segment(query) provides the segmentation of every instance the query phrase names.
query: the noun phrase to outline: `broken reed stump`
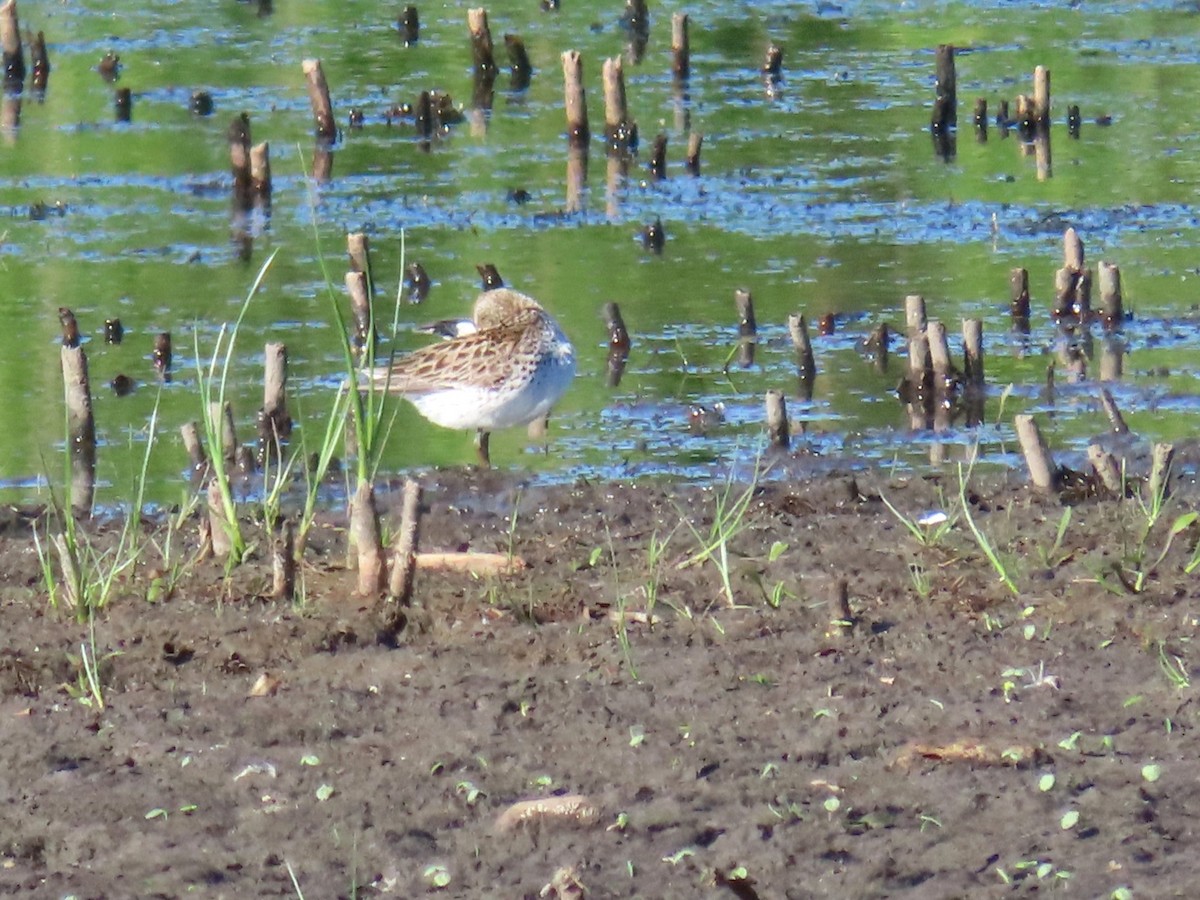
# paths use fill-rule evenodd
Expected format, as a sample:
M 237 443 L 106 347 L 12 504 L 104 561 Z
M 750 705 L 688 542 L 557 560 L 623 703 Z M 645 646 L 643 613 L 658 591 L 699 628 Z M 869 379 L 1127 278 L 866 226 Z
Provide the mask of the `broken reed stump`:
M 32 76 L 31 83 L 34 91 L 38 93 L 44 92 L 48 83 L 48 79 L 51 68 L 46 47 L 43 31 L 38 31 L 31 42 L 30 53 L 32 64 Z
M 389 594 L 399 607 L 407 607 L 411 604 L 419 539 L 421 488 L 417 481 L 406 479 L 403 489 L 401 508 L 401 519 L 394 546 L 392 566 L 389 583 Z M 400 629 L 392 628 L 393 634 Z
M 633 126 L 628 117 L 626 89 L 624 80 L 622 56 L 606 58 L 602 66 L 602 78 L 605 108 L 605 138 L 608 154 L 624 155 L 632 151 L 631 140 Z
M 1018 267 L 1011 270 L 1010 277 L 1010 313 L 1014 329 L 1028 333 L 1030 322 L 1030 307 L 1029 278 L 1028 271 L 1024 268 Z
M 1124 495 L 1124 479 L 1114 456 L 1098 444 L 1090 444 L 1087 449 L 1087 457 L 1092 466 L 1096 476 L 1104 488 L 1109 494 L 1119 497 Z
M 1170 443 L 1156 443 L 1152 446 L 1151 455 L 1151 468 L 1147 482 L 1147 504 L 1158 504 L 1169 496 L 1169 481 L 1174 453 L 1174 445 Z
M 19 93 L 25 78 L 26 71 L 17 12 L 16 0 L 5 0 L 0 6 L 0 53 L 2 53 L 3 85 L 5 91 Z
M 209 480 L 206 491 L 207 521 L 213 555 L 219 559 L 229 556 L 232 551 L 232 540 L 228 530 L 229 526 L 226 520 L 223 497 L 218 479 L 215 477 Z
M 701 148 L 703 137 L 701 133 L 697 132 L 692 132 L 689 136 L 685 164 L 688 173 L 694 176 L 699 176 L 701 167 L 700 156 L 701 158 Z
M 352 232 L 347 234 L 347 249 L 350 271 L 365 274 L 368 297 L 374 297 L 376 290 L 370 258 L 370 245 L 368 236 L 362 232 Z
M 208 464 L 197 422 L 191 421 L 181 426 L 180 431 L 185 450 L 188 456 L 190 469 L 193 476 L 200 476 L 206 471 Z
M 908 343 L 908 368 L 907 375 L 901 386 L 901 398 L 908 406 L 911 428 L 918 431 L 932 428 L 934 396 L 932 363 L 930 357 L 930 347 L 927 332 L 923 329 L 918 332 L 910 332 Z
M 209 405 L 209 418 L 212 425 L 212 433 L 219 435 L 222 456 L 227 466 L 232 467 L 236 462 L 238 445 L 231 402 L 211 401 Z
M 287 366 L 287 350 L 285 344 L 278 342 L 267 342 L 264 352 L 264 403 L 258 415 L 259 449 L 259 463 L 265 465 L 268 460 L 282 460 L 282 444 L 289 438 L 292 428 L 292 421 L 288 413 L 286 398 Z
M 80 337 L 78 325 L 76 318 L 71 310 L 65 307 L 59 307 L 58 311 L 58 315 L 62 332 L 62 345 L 66 347 L 77 347 L 80 343 Z
M 467 12 L 468 27 L 470 34 L 474 66 L 474 74 L 477 81 L 493 81 L 498 71 L 494 58 L 494 46 L 489 26 L 486 8 L 470 8 Z
M 784 394 L 780 391 L 773 389 L 766 391 L 765 399 L 766 423 L 769 443 L 773 446 L 782 449 L 787 449 L 790 442 L 790 428 L 787 416 Z
M 583 85 L 582 56 L 577 50 L 568 50 L 561 55 L 564 77 L 564 91 L 569 147 L 586 148 L 590 138 L 585 91 Z
M 677 13 L 672 14 L 672 36 L 671 40 L 672 58 L 672 73 L 676 81 L 682 82 L 688 80 L 690 73 L 689 19 L 687 13 Z
M 243 112 L 232 120 L 227 130 L 227 136 L 233 185 L 232 195 L 235 209 L 248 210 L 252 204 L 252 180 L 250 154 L 251 141 L 250 136 L 250 123 L 248 115 Z
M 957 127 L 956 75 L 954 55 L 955 51 L 954 45 L 942 44 L 935 49 L 935 98 L 931 121 L 931 126 L 936 135 Z
M 359 482 L 349 510 L 349 534 L 350 544 L 356 551 L 358 567 L 358 594 L 363 597 L 376 596 L 384 586 L 384 562 L 381 533 L 373 486 L 366 480 Z
M 418 9 L 414 6 L 406 6 L 398 16 L 398 26 L 406 47 L 414 45 L 418 42 L 420 29 Z
M 739 365 L 746 369 L 754 363 L 757 328 L 751 292 L 746 289 L 735 289 L 735 307 L 738 318 L 738 331 L 739 337 L 737 354 Z
M 295 554 L 295 524 L 289 519 L 284 522 L 281 535 L 276 537 L 272 551 L 273 586 L 271 594 L 272 600 L 291 601 L 295 595 L 295 588 L 297 561 Z
M 506 50 L 510 63 L 510 91 L 519 92 L 528 89 L 531 83 L 533 69 L 524 42 L 519 36 L 505 33 L 504 38 Z
M 797 357 L 797 372 L 799 380 L 799 398 L 807 402 L 811 400 L 816 371 L 814 356 L 805 315 L 797 313 L 790 313 L 787 320 L 788 331 Z
M 74 513 L 82 517 L 90 517 L 94 499 L 96 454 L 96 435 L 86 353 L 76 340 L 74 344 L 64 344 L 61 349 L 61 364 L 64 382 L 64 393 L 67 410 L 67 449 L 71 463 L 71 506 Z
M 648 167 L 652 178 L 660 181 L 666 177 L 666 157 L 668 138 L 665 133 L 661 133 L 654 138 Z
M 316 135 L 320 143 L 331 144 L 336 140 L 337 132 L 328 85 L 320 59 L 304 59 L 301 65 L 305 77 L 307 90 L 314 119 Z
M 1033 484 L 1039 491 L 1056 492 L 1061 488 L 1061 471 L 1054 461 L 1047 445 L 1033 416 L 1025 414 L 1014 416 L 1014 423 L 1017 435 Z
M 1101 316 L 1104 326 L 1109 329 L 1117 328 L 1124 319 L 1120 271 L 1118 266 L 1101 260 L 1098 265 L 1098 273 Z
M 915 334 L 924 332 L 927 322 L 927 316 L 925 298 L 921 295 L 914 294 L 905 296 L 905 313 L 906 331 L 910 338 Z
M 933 374 L 933 427 L 935 431 L 946 431 L 949 427 L 952 413 L 957 401 L 958 375 L 951 362 L 947 333 L 944 323 L 938 320 L 932 320 L 927 324 L 926 333 L 929 350 L 929 358 Z
M 1050 72 L 1045 66 L 1037 65 L 1034 72 L 1034 89 L 1032 113 L 1034 127 L 1037 132 L 1044 134 L 1048 132 L 1050 121 Z
M 345 274 L 345 283 L 350 299 L 352 314 L 355 325 L 352 343 L 356 351 L 361 351 L 366 347 L 373 344 L 375 337 L 373 330 L 372 307 L 367 287 L 366 275 L 362 272 L 350 271 Z
M 268 211 L 271 203 L 272 185 L 268 142 L 262 142 L 251 147 L 249 153 L 249 175 L 251 196 L 258 207 Z

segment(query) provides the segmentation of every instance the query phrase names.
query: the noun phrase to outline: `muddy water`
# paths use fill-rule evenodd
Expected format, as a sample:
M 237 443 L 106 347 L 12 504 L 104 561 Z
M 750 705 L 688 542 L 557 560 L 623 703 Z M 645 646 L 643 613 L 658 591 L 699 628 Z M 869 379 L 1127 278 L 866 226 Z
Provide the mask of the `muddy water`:
M 473 84 L 464 12 L 421 7 L 421 41 L 404 48 L 391 15 L 368 3 L 315 3 L 262 15 L 253 3 L 219 9 L 91 3 L 23 7 L 23 27 L 45 31 L 53 68 L 46 96 L 21 95 L 18 124 L 2 133 L 0 257 L 7 324 L 0 334 L 0 394 L 10 427 L 0 430 L 0 479 L 6 499 L 31 499 L 58 477 L 62 432 L 56 308 L 71 306 L 85 331 L 95 386 L 103 503 L 127 493 L 157 403 L 162 437 L 151 458 L 151 497 L 169 502 L 183 491 L 178 425 L 200 415 L 196 360 L 206 365 L 222 325 L 233 320 L 263 261 L 278 250 L 232 354 L 231 389 L 243 437 L 250 439 L 265 340 L 288 343 L 298 444 L 318 442 L 339 379 L 339 351 L 321 259 L 326 261 L 338 303 L 347 229 L 371 235 L 386 353 L 421 345 L 410 325 L 465 312 L 478 288 L 477 264 L 494 263 L 508 283 L 540 297 L 579 345 L 580 375 L 552 424 L 548 454 L 517 432 L 495 436 L 495 461 L 552 478 L 648 472 L 700 475 L 751 461 L 760 442 L 763 392 L 779 387 L 806 432 L 798 451 L 908 469 L 962 456 L 977 444 L 984 464 L 1012 464 L 1011 415 L 1038 411 L 1053 444 L 1071 462 L 1106 425 L 1095 398 L 1102 354 L 1119 355 L 1122 374 L 1110 387 L 1140 438 L 1181 440 L 1196 429 L 1197 404 L 1193 185 L 1200 181 L 1200 139 L 1192 126 L 1200 20 L 1186 3 L 1094 4 L 1071 10 L 986 3 L 767 3 L 737 14 L 712 1 L 690 5 L 693 77 L 682 89 L 670 77 L 669 7 L 655 8 L 644 58 L 625 62 L 629 102 L 643 145 L 625 173 L 611 177 L 597 137 L 578 211 L 567 211 L 560 53 L 581 50 L 594 133 L 602 124 L 601 60 L 629 51 L 619 9 L 573 4 L 548 14 L 529 3 L 489 10 L 503 66 L 502 33 L 522 35 L 536 70 L 529 90 L 514 93 L 503 70 L 490 105 L 425 147 L 387 109 L 436 88 L 470 108 Z M 913 436 L 893 392 L 905 362 L 900 347 L 885 370 L 861 355 L 858 342 L 881 320 L 900 325 L 905 294 L 921 292 L 954 336 L 963 316 L 983 318 L 990 389 L 982 428 Z M 1057 335 L 1047 316 L 1064 227 L 1078 227 L 1093 265 L 1102 258 L 1120 264 L 1131 318 L 1115 345 L 1095 333 L 1085 380 L 1044 390 Z M 270 217 L 232 223 L 225 127 L 242 110 L 250 114 L 254 141 L 270 140 L 275 189 Z M 1015 135 L 995 126 L 998 102 L 1028 91 L 1035 64 L 1053 70 L 1052 168 L 1043 178 Z M 469 437 L 426 427 L 412 409 L 401 406 L 382 467 L 391 471 L 472 460 Z M 312 184 L 313 129 L 299 61 L 322 58 L 342 129 L 328 181 Z M 958 44 L 959 133 L 950 159 L 935 154 L 928 130 L 936 43 Z M 814 338 L 818 375 L 810 401 L 800 399 L 785 321 L 792 311 L 835 316 L 835 333 Z M 601 306 L 618 301 L 635 341 L 620 385 L 609 384 Z M 736 363 L 734 290 L 752 290 L 761 338 L 752 366 Z M 1008 271 L 1029 268 L 1035 312 L 1030 335 L 1012 335 L 1007 313 Z M 115 122 L 113 89 L 95 70 L 108 51 L 121 56 L 120 81 L 134 95 L 131 122 Z M 413 260 L 427 268 L 434 286 L 423 305 L 395 304 L 400 273 Z M 174 335 L 174 377 L 159 390 L 149 358 L 155 333 Z M 654 181 L 645 164 L 657 133 L 668 136 L 668 177 Z M 771 41 L 783 49 L 783 79 L 768 89 L 758 71 Z M 691 131 L 704 133 L 701 175 L 686 174 L 682 153 Z M 657 217 L 668 235 L 661 257 L 645 252 L 638 233 Z M 974 98 L 987 97 L 993 119 L 985 140 L 970 125 Z M 216 114 L 199 118 L 187 110 L 193 90 L 211 91 Z M 127 334 L 119 347 L 103 343 L 103 320 L 120 316 Z M 1066 105 L 1079 104 L 1084 122 L 1078 140 L 1067 135 Z M 133 395 L 117 398 L 106 385 L 120 373 L 138 382 Z M 692 408 L 724 409 L 693 428 Z M 351 106 L 364 111 L 363 128 L 347 127 Z

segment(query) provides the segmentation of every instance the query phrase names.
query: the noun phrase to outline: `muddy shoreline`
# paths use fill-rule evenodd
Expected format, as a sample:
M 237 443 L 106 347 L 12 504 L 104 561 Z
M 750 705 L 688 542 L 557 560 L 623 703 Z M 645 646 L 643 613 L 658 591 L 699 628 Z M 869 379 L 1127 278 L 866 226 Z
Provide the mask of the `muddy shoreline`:
M 422 548 L 514 553 L 528 564 L 514 575 L 418 574 L 414 607 L 397 647 L 380 645 L 369 606 L 353 595 L 341 520 L 331 516 L 309 542 L 300 603 L 265 600 L 270 564 L 255 558 L 228 577 L 207 561 L 157 603 L 145 599 L 156 565 L 150 548 L 91 630 L 48 603 L 27 519 L 11 511 L 0 529 L 3 578 L 0 720 L 4 721 L 0 886 L 24 896 L 265 896 L 912 897 L 988 896 L 1063 888 L 1082 896 L 1187 896 L 1199 873 L 1191 845 L 1200 756 L 1190 675 L 1198 588 L 1186 569 L 1200 534 L 1172 527 L 1195 503 L 1195 488 L 1177 481 L 1167 508 L 1150 530 L 1138 501 L 1088 500 L 1070 508 L 1028 489 L 1017 475 L 975 477 L 964 492 L 971 519 L 999 554 L 1016 593 L 998 576 L 959 508 L 956 476 L 898 479 L 862 472 L 756 485 L 675 486 L 664 482 L 530 487 L 511 474 L 442 472 L 426 487 Z M 941 507 L 951 524 L 918 540 L 882 500 L 907 517 Z M 96 661 L 101 706 L 80 677 L 89 652 Z

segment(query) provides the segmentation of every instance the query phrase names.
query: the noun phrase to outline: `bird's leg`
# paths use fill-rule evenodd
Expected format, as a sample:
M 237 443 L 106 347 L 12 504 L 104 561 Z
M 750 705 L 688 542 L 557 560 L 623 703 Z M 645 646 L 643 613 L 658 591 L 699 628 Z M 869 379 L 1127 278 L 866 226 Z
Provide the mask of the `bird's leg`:
M 490 432 L 479 428 L 476 435 L 475 444 L 479 456 L 480 464 L 483 468 L 490 468 L 490 453 L 489 449 L 490 439 Z
M 527 430 L 527 434 L 530 440 L 541 443 L 543 452 L 548 455 L 549 450 L 548 441 L 548 430 L 549 414 L 544 416 L 529 423 Z

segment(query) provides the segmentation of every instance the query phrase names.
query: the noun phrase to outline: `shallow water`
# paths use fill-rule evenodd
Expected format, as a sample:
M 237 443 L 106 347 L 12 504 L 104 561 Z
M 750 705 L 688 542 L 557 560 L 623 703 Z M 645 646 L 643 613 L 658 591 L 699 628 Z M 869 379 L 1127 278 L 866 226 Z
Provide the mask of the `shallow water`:
M 1094 380 L 1043 391 L 1057 336 L 1047 314 L 1065 226 L 1080 230 L 1091 266 L 1101 258 L 1121 264 L 1127 310 L 1122 377 L 1109 388 L 1142 438 L 1182 440 L 1197 430 L 1198 396 L 1194 185 L 1200 182 L 1200 139 L 1190 111 L 1200 86 L 1200 17 L 1188 3 L 1041 5 L 998 3 L 767 3 L 735 16 L 713 1 L 690 5 L 693 75 L 684 93 L 670 79 L 669 6 L 652 8 L 652 36 L 641 64 L 625 63 L 630 112 L 640 125 L 642 155 L 610 185 L 602 142 L 594 136 L 582 210 L 567 213 L 560 52 L 582 51 L 593 134 L 602 132 L 601 60 L 625 51 L 619 3 L 603 10 L 569 3 L 555 15 L 523 2 L 489 8 L 501 68 L 505 31 L 523 36 L 536 71 L 529 91 L 513 94 L 502 71 L 490 114 L 457 126 L 427 150 L 384 112 L 434 87 L 469 105 L 472 85 L 464 11 L 421 7 L 421 43 L 403 48 L 391 13 L 364 2 L 282 5 L 265 18 L 249 3 L 202 11 L 178 4 L 23 6 L 22 26 L 46 32 L 53 69 L 45 98 L 21 97 L 20 124 L 2 134 L 0 258 L 8 325 L 0 335 L 0 394 L 10 426 L 0 433 L 0 491 L 7 500 L 33 499 L 61 470 L 62 422 L 56 308 L 73 308 L 87 337 L 100 438 L 100 503 L 127 495 L 154 403 L 160 402 L 161 438 L 151 460 L 151 497 L 166 503 L 184 491 L 179 425 L 200 415 L 195 357 L 208 361 L 221 325 L 232 321 L 265 258 L 279 251 L 239 335 L 231 375 L 240 435 L 248 441 L 261 395 L 261 344 L 270 339 L 288 343 L 297 444 L 318 442 L 340 375 L 340 353 L 319 258 L 340 286 L 347 230 L 371 235 L 380 317 L 390 332 L 399 275 L 406 262 L 421 261 L 435 284 L 424 305 L 403 305 L 380 353 L 420 346 L 408 326 L 466 312 L 479 286 L 475 264 L 493 262 L 509 284 L 538 296 L 560 319 L 580 351 L 580 375 L 552 421 L 548 454 L 516 432 L 494 437 L 494 461 L 554 479 L 657 471 L 697 477 L 752 461 L 761 442 L 762 396 L 772 386 L 788 392 L 790 416 L 806 428 L 799 450 L 874 465 L 928 467 L 931 455 L 959 459 L 977 444 L 983 464 L 1014 465 L 1013 413 L 1036 411 L 1053 446 L 1071 463 L 1105 427 Z M 879 320 L 901 326 L 907 293 L 923 293 L 954 339 L 962 316 L 983 318 L 990 389 L 983 428 L 913 436 L 893 391 L 905 361 L 897 344 L 886 373 L 867 362 L 856 346 Z M 1052 176 L 1042 179 L 1016 137 L 992 125 L 982 142 L 969 124 L 974 97 L 1015 100 L 1040 62 L 1053 70 Z M 270 140 L 275 188 L 270 219 L 253 221 L 247 243 L 232 240 L 225 127 L 245 109 L 255 141 Z M 321 57 L 343 129 L 351 106 L 365 110 L 365 127 L 342 132 L 328 183 L 311 185 L 313 143 L 300 59 Z M 382 465 L 386 472 L 473 460 L 470 437 L 430 427 L 402 405 Z M 959 130 L 953 158 L 937 157 L 928 130 L 936 42 L 958 45 Z M 785 321 L 791 311 L 837 315 L 837 332 L 814 340 L 818 374 L 811 402 L 800 402 Z M 619 387 L 607 387 L 602 304 L 617 300 L 633 335 L 633 354 Z M 761 339 L 753 367 L 727 366 L 736 338 L 733 292 L 753 291 Z M 1012 336 L 1007 309 L 1009 270 L 1028 267 L 1036 314 L 1030 336 Z M 121 55 L 120 85 L 133 89 L 132 123 L 115 124 L 111 90 L 94 68 L 108 50 Z M 149 357 L 155 333 L 174 336 L 174 376 L 159 394 Z M 784 48 L 784 80 L 770 97 L 757 71 L 769 40 Z M 687 176 L 681 162 L 689 128 L 705 134 L 701 177 Z M 645 163 L 656 133 L 668 135 L 668 178 L 653 182 Z M 646 253 L 637 235 L 658 216 L 669 236 L 661 258 Z M 192 90 L 211 90 L 217 113 L 202 119 L 187 112 Z M 724 419 L 694 434 L 688 411 L 721 405 Z M 103 320 L 118 315 L 127 329 L 123 345 L 103 345 Z M 132 397 L 116 397 L 105 385 L 120 372 L 139 382 Z M 1082 107 L 1082 135 L 1067 137 L 1066 105 Z M 1097 373 L 1105 336 L 1095 331 L 1089 373 Z M 508 199 L 518 187 L 531 195 L 523 205 Z

